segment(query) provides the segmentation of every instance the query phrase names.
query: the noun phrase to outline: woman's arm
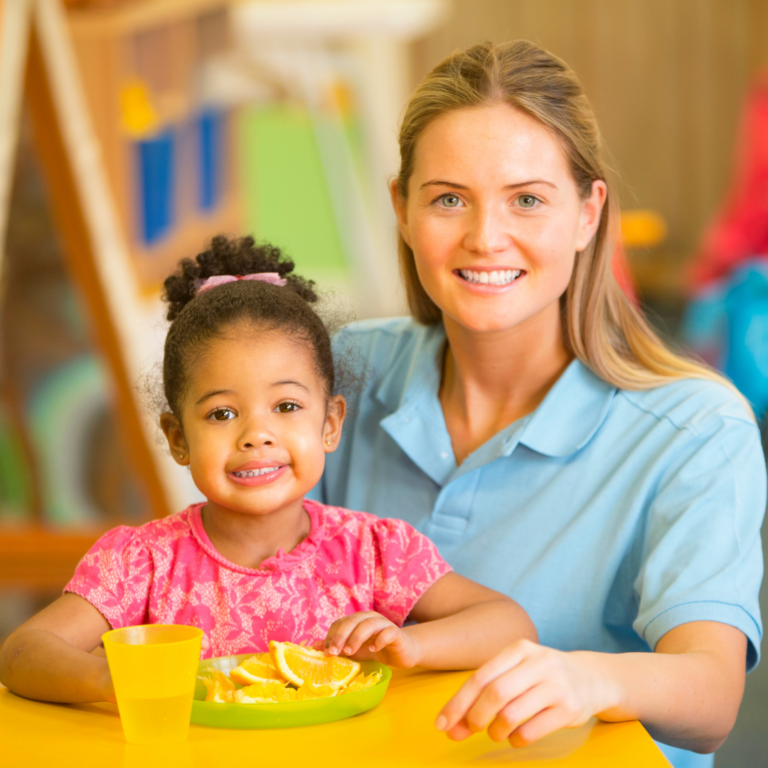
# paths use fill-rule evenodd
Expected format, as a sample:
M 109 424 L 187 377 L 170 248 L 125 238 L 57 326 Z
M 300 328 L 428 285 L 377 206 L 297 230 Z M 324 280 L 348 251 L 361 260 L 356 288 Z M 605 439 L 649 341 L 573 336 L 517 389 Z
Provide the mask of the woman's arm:
M 742 632 L 728 625 L 705 621 L 683 624 L 664 635 L 653 653 L 610 654 L 589 652 L 562 652 L 525 642 L 512 645 L 475 672 L 439 714 L 435 725 L 457 741 L 486 728 L 494 741 L 508 738 L 513 746 L 524 746 L 560 728 L 582 726 L 593 714 L 606 721 L 640 720 L 655 738 L 670 745 L 703 753 L 714 752 L 723 742 L 733 726 L 743 694 L 746 662 L 746 639 Z
M 420 666 L 435 669 L 472 669 L 485 662 L 509 643 L 520 639 L 537 640 L 536 629 L 525 611 L 508 597 L 453 573 L 449 573 L 437 580 L 416 603 L 408 618 L 420 623 L 400 628 L 379 614 L 373 612 L 357 613 L 338 620 L 330 628 L 324 645 L 328 653 L 337 654 L 342 652 L 360 659 L 374 659 L 399 667 Z
M 73 593 L 67 593 L 15 630 L 0 649 L 0 682 L 14 692 L 28 698 L 55 702 L 78 703 L 101 701 L 116 701 L 106 658 L 90 653 L 99 645 L 101 635 L 111 628 L 104 616 L 86 600 Z

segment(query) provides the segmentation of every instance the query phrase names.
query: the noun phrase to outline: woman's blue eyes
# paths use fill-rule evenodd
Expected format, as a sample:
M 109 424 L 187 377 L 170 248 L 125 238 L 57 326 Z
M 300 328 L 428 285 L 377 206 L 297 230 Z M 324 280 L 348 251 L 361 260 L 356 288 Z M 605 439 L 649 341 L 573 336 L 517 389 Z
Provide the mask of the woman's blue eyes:
M 522 194 L 515 201 L 522 209 L 533 209 L 541 201 L 536 196 L 529 194 Z M 456 208 L 463 204 L 461 199 L 457 195 L 451 194 L 444 194 L 435 201 L 441 203 L 442 207 L 449 208 Z
M 459 207 L 457 206 L 462 202 L 458 196 L 451 194 L 446 194 L 437 199 L 442 202 L 444 207 L 451 208 Z

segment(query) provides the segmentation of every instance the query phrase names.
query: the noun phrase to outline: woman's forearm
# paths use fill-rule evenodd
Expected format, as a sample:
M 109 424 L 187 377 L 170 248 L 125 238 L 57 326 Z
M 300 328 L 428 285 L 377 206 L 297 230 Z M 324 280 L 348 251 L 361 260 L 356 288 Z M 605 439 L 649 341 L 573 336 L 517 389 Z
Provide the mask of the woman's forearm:
M 600 719 L 611 722 L 637 719 L 641 721 L 654 738 L 676 747 L 707 753 L 714 751 L 721 745 L 733 727 L 743 692 L 743 677 L 734 676 L 722 657 L 709 651 L 701 650 L 682 653 L 633 653 L 611 654 L 584 652 L 574 652 L 574 656 L 593 672 L 596 683 L 602 690 L 598 694 L 604 705 L 596 714 Z
M 418 665 L 430 669 L 472 669 L 481 665 L 511 642 L 521 639 L 527 639 L 537 642 L 538 638 L 536 630 L 528 615 L 519 605 L 508 599 L 498 599 L 479 603 L 450 616 L 405 627 L 404 631 L 416 640 L 421 651 Z
M 28 698 L 53 702 L 82 703 L 102 701 L 115 701 L 107 660 L 102 656 L 93 655 L 77 648 L 51 632 L 45 630 L 28 628 L 12 633 L 0 651 L 0 682 L 17 694 Z

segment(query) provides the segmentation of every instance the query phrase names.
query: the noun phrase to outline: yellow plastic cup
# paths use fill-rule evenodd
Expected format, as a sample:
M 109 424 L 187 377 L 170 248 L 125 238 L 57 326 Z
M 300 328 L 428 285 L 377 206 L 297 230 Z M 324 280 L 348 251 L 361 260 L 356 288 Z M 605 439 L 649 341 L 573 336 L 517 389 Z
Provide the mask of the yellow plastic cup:
M 126 742 L 134 744 L 166 744 L 182 742 L 187 740 L 203 632 L 199 628 L 179 625 L 141 625 L 112 630 L 102 635 Z

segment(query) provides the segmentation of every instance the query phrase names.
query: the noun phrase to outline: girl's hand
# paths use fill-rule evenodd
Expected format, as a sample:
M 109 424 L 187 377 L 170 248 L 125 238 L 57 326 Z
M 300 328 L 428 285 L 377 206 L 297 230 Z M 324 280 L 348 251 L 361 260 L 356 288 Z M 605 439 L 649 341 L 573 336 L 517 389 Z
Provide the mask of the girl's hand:
M 489 737 L 497 742 L 508 738 L 511 746 L 522 747 L 558 729 L 583 725 L 594 715 L 611 706 L 609 685 L 598 676 L 590 666 L 588 654 L 562 652 L 521 639 L 504 650 L 476 671 L 438 714 L 435 725 L 455 740 L 462 740 L 487 728 Z
M 329 629 L 324 645 L 325 652 L 330 655 L 344 654 L 358 660 L 366 660 L 373 659 L 392 666 L 403 668 L 413 667 L 419 663 L 420 651 L 417 640 L 380 614 L 371 611 L 357 613 L 336 620 Z

